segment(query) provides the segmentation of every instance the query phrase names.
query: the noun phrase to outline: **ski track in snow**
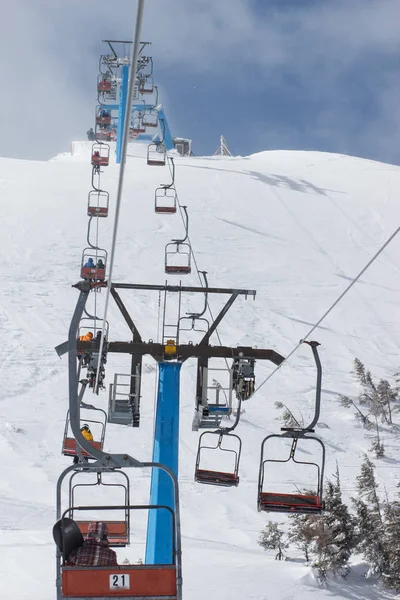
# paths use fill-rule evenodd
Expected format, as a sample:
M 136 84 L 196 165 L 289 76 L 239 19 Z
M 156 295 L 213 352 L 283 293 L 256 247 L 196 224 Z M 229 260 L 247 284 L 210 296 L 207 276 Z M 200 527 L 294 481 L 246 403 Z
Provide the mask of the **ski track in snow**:
M 188 204 L 191 240 L 199 267 L 208 271 L 209 285 L 257 289 L 256 300 L 238 298 L 219 328 L 222 344 L 269 347 L 287 356 L 392 232 L 399 219 L 400 168 L 351 157 L 314 152 L 271 151 L 247 157 L 176 157 L 176 184 L 181 204 Z M 5 253 L 0 265 L 2 286 L 0 325 L 4 341 L 0 349 L 0 450 L 4 465 L 0 487 L 0 597 L 16 600 L 55 600 L 55 552 L 51 532 L 55 517 L 55 481 L 71 460 L 60 455 L 68 399 L 67 360 L 58 358 L 53 347 L 65 340 L 78 294 L 70 285 L 78 281 L 81 252 L 87 244 L 87 194 L 90 189 L 90 143 L 73 143 L 73 154 L 65 153 L 46 163 L 0 159 L 0 185 L 2 209 L 0 233 Z M 330 580 L 327 588 L 320 588 L 295 548 L 289 550 L 290 561 L 279 563 L 257 545 L 258 535 L 269 519 L 287 524 L 285 516 L 259 514 L 256 509 L 257 478 L 261 442 L 268 433 L 279 432 L 281 411 L 273 405 L 279 399 L 307 424 L 313 413 L 315 370 L 311 354 L 303 346 L 246 405 L 238 430 L 243 442 L 239 487 L 232 490 L 194 484 L 193 477 L 198 435 L 191 431 L 196 370 L 194 361 L 187 361 L 182 369 L 180 470 L 183 546 L 184 598 L 202 600 L 205 596 L 222 600 L 308 600 L 312 599 L 385 600 L 396 598 L 362 575 L 366 567 L 356 556 L 348 580 Z M 362 457 L 371 444 L 371 435 L 356 424 L 351 410 L 340 407 L 338 394 L 357 395 L 357 388 L 351 374 L 353 357 L 358 356 L 377 379 L 398 370 L 400 268 L 398 262 L 400 239 L 396 239 L 313 334 L 321 344 L 320 352 L 323 369 L 321 424 L 317 431 L 327 448 L 327 477 L 331 476 L 338 461 L 345 498 L 355 495 L 355 480 Z M 115 282 L 164 283 L 164 245 L 182 233 L 181 218 L 154 214 L 154 189 L 169 178 L 169 171 L 145 166 L 145 147 L 137 143 L 129 149 L 115 266 Z M 106 451 L 128 452 L 142 460 L 151 459 L 156 370 L 147 356 L 143 373 L 142 422 L 138 431 L 109 424 L 106 437 Z M 158 295 L 141 291 L 134 295 L 121 290 L 121 295 L 145 339 L 157 339 Z M 399 433 L 385 427 L 383 434 L 388 458 L 375 462 L 378 485 L 392 497 L 399 479 Z M 113 163 L 102 174 L 102 187 L 110 193 L 110 217 L 99 222 L 100 246 L 110 249 L 118 169 Z M 132 547 L 118 550 L 119 559 L 136 560 L 143 555 L 144 520 L 136 522 Z M 114 304 L 109 304 L 110 339 L 129 340 L 131 335 Z M 131 474 L 134 500 L 148 501 L 149 472 Z M 110 354 L 106 367 L 107 383 L 113 380 L 114 372 L 129 372 L 129 358 Z M 104 292 L 89 299 L 88 312 L 104 310 Z M 203 299 L 183 297 L 183 312 L 199 310 Z M 272 364 L 257 362 L 258 384 L 274 369 Z M 212 311 L 215 316 L 226 300 L 210 297 Z M 88 400 L 106 409 L 107 392 Z M 288 473 L 283 480 L 300 484 L 297 473 Z M 199 285 L 195 271 L 183 283 Z M 303 447 L 299 452 L 312 457 L 312 447 Z M 200 339 L 192 332 L 186 336 L 194 343 Z M 273 470 L 272 480 L 281 474 Z

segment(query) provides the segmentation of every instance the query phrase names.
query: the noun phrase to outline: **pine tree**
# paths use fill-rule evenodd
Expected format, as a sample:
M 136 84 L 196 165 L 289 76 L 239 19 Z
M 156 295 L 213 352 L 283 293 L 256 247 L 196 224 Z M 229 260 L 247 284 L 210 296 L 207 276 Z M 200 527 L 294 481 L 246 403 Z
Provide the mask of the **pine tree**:
M 285 533 L 280 529 L 278 524 L 271 521 L 269 521 L 266 526 L 264 530 L 261 532 L 258 543 L 266 550 L 277 550 L 277 553 L 275 557 L 276 560 L 282 560 L 284 557 L 284 550 L 288 549 L 288 544 L 285 540 Z
M 288 536 L 290 541 L 294 543 L 303 553 L 307 564 L 310 560 L 310 556 L 314 542 L 319 533 L 320 522 L 320 516 L 295 514 L 290 516 L 290 527 Z
M 330 571 L 343 577 L 347 576 L 350 570 L 349 561 L 353 549 L 355 545 L 355 538 L 354 521 L 347 507 L 342 500 L 339 471 L 337 467 L 334 477 L 334 481 L 328 481 L 326 485 L 325 498 L 325 507 L 326 511 L 321 518 L 321 527 L 323 535 L 320 533 L 316 540 L 318 554 L 317 569 L 326 572 Z
M 281 416 L 281 419 L 285 427 L 301 427 L 303 424 L 303 419 L 301 419 L 301 424 L 286 405 L 279 401 L 275 401 L 275 408 L 280 409 L 284 409 L 284 410 Z
M 363 413 L 353 400 L 349 397 L 344 395 L 339 395 L 339 400 L 342 407 L 349 408 L 352 406 L 355 408 L 357 412 L 354 415 L 357 421 L 360 422 L 365 429 L 370 429 L 374 426 L 367 414 Z
M 383 580 L 386 587 L 398 591 L 400 590 L 400 501 L 390 502 L 385 503 L 385 547 L 387 551 L 388 559 L 388 569 L 384 576 Z
M 361 392 L 358 398 L 359 404 L 368 406 L 372 415 L 380 418 L 383 423 L 392 424 L 392 404 L 399 402 L 399 390 L 392 387 L 387 380 L 381 379 L 377 385 L 373 381 L 370 371 L 366 370 L 362 362 L 357 357 L 354 361 L 354 372 L 361 386 Z
M 357 547 L 369 565 L 369 569 L 367 576 L 378 574 L 379 576 L 388 571 L 388 557 L 384 540 L 384 526 L 379 498 L 377 492 L 378 485 L 375 480 L 374 469 L 374 465 L 365 454 L 360 474 L 357 478 L 357 486 L 359 494 L 359 498 L 353 500 L 356 513 L 357 531 Z
M 376 420 L 376 437 L 372 440 L 370 451 L 375 453 L 376 458 L 380 458 L 384 457 L 385 453 L 385 450 L 384 445 L 380 438 L 379 431 L 379 427 L 377 419 Z

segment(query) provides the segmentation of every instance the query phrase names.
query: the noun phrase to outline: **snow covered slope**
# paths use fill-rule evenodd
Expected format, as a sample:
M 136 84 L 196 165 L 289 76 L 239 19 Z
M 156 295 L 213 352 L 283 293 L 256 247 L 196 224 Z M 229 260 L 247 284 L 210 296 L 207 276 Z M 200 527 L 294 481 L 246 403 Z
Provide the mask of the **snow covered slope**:
M 269 347 L 286 356 L 400 223 L 400 167 L 325 153 L 273 151 L 242 158 L 176 158 L 176 184 L 181 204 L 188 205 L 191 241 L 199 269 L 207 270 L 210 285 L 257 289 L 256 301 L 238 299 L 219 329 L 223 344 Z M 66 359 L 58 360 L 53 347 L 64 341 L 78 294 L 70 285 L 78 281 L 81 253 L 86 244 L 86 207 L 91 175 L 89 144 L 75 142 L 72 155 L 62 155 L 47 163 L 0 159 L 0 238 L 2 243 L 0 325 L 3 342 L 0 348 L 0 447 L 3 467 L 0 482 L 0 597 L 16 600 L 52 600 L 55 596 L 54 547 L 50 530 L 55 520 L 55 481 L 69 460 L 60 454 L 67 403 Z M 193 474 L 198 434 L 191 431 L 194 401 L 195 363 L 188 361 L 182 369 L 180 479 L 182 493 L 184 594 L 189 599 L 307 600 L 312 596 L 320 598 L 377 598 L 377 588 L 360 578 L 360 568 L 355 568 L 347 581 L 330 584 L 330 590 L 319 590 L 302 561 L 277 563 L 257 545 L 258 534 L 269 519 L 286 520 L 256 512 L 256 494 L 260 444 L 267 433 L 279 431 L 280 424 L 274 402 L 280 399 L 307 422 L 313 411 L 315 369 L 309 349 L 302 347 L 247 405 L 238 431 L 243 441 L 240 487 L 228 490 L 194 484 Z M 338 461 L 345 495 L 352 495 L 361 458 L 371 444 L 364 431 L 356 427 L 351 412 L 339 406 L 337 394 L 357 392 L 350 372 L 355 355 L 377 376 L 387 376 L 399 367 L 398 342 L 400 336 L 399 301 L 400 291 L 399 236 L 312 336 L 321 343 L 320 354 L 324 371 L 321 419 L 329 427 L 317 430 L 327 447 L 327 477 L 332 474 Z M 146 167 L 143 148 L 139 143 L 129 149 L 114 277 L 115 282 L 162 283 L 166 280 L 163 267 L 165 244 L 183 233 L 181 217 L 154 214 L 154 189 L 170 179 L 168 168 Z M 148 357 L 143 382 L 142 423 L 140 431 L 109 425 L 105 448 L 110 451 L 126 451 L 142 460 L 150 459 L 156 370 Z M 122 294 L 145 339 L 157 339 L 158 294 Z M 398 441 L 388 432 L 384 433 L 388 458 L 378 462 L 377 479 L 392 495 L 398 478 Z M 112 214 L 98 225 L 103 247 L 110 247 L 118 169 L 114 163 L 103 172 L 102 187 L 110 192 Z M 129 331 L 111 303 L 110 339 L 129 340 Z M 148 474 L 135 474 L 135 500 L 147 500 Z M 128 359 L 114 355 L 107 364 L 107 379 L 110 383 L 114 371 L 128 370 Z M 144 552 L 139 542 L 120 552 L 118 557 L 137 560 Z M 258 384 L 272 371 L 272 365 L 257 363 Z M 202 299 L 193 297 L 183 310 L 201 310 Z M 196 272 L 184 279 L 185 284 L 198 285 Z M 223 300 L 210 298 L 214 315 Z M 95 295 L 101 313 L 105 293 Z M 106 408 L 106 392 L 99 397 L 99 406 Z

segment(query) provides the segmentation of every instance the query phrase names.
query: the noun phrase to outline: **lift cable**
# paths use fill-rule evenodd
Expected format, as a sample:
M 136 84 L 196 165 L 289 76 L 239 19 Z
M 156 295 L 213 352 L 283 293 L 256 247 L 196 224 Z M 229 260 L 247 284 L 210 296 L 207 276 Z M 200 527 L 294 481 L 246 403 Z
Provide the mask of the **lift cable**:
M 261 383 L 254 391 L 253 395 L 260 390 L 269 379 L 286 363 L 302 344 L 303 340 L 307 340 L 311 335 L 338 304 L 353 286 L 372 264 L 389 244 L 396 236 L 400 230 L 399 226 L 385 242 L 376 253 L 350 283 L 329 308 L 321 317 L 315 325 L 307 332 L 303 338 L 292 350 L 286 357 Z
M 123 130 L 123 137 L 121 153 L 121 157 L 116 200 L 116 208 L 110 255 L 108 278 L 108 283 L 105 301 L 103 324 L 99 352 L 99 357 L 102 356 L 104 341 L 105 326 L 107 314 L 111 287 L 116 244 L 123 187 L 125 171 L 129 130 L 131 115 L 131 108 L 133 103 L 136 78 L 136 68 L 138 57 L 139 41 L 142 23 L 144 6 L 144 0 L 138 0 L 136 21 L 135 25 L 130 65 L 127 105 L 125 115 Z M 96 375 L 96 380 L 94 390 L 97 392 L 99 388 L 100 369 L 98 369 Z
M 204 283 L 201 275 L 202 271 L 199 269 L 195 254 L 190 238 L 189 232 L 187 232 L 187 239 L 189 243 L 193 260 L 201 287 L 204 287 Z M 182 220 L 185 225 L 185 218 L 182 212 L 182 207 L 179 200 L 179 196 L 175 185 L 176 197 L 177 203 L 179 207 Z M 174 182 L 175 179 L 175 173 L 173 173 L 170 163 L 170 161 L 167 161 L 171 176 Z M 214 317 L 208 300 L 207 298 L 207 305 L 212 321 L 214 321 Z M 222 346 L 222 342 L 217 327 L 215 331 L 220 346 Z M 225 363 L 228 371 L 229 369 L 228 360 L 224 358 Z M 172 162 L 174 170 L 175 168 Z

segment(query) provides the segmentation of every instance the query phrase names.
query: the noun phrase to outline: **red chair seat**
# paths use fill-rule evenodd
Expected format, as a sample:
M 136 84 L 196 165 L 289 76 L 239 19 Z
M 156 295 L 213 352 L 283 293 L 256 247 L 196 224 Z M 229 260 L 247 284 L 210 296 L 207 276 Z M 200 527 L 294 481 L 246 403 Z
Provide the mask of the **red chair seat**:
M 190 266 L 180 266 L 166 265 L 165 268 L 165 272 L 168 273 L 177 273 L 188 274 L 192 271 Z
M 195 475 L 196 481 L 206 483 L 211 483 L 227 485 L 238 485 L 239 481 L 239 477 L 233 473 L 219 472 L 207 470 L 197 469 Z
M 302 512 L 317 513 L 323 511 L 323 505 L 318 496 L 310 495 L 273 493 L 265 492 L 261 492 L 259 500 L 259 504 L 260 510 L 275 512 Z
M 177 595 L 176 574 L 176 569 L 174 565 L 128 565 L 112 567 L 62 567 L 62 593 L 65 598 L 111 598 L 115 597 L 126 598 L 147 598 L 169 600 L 175 600 Z M 124 588 L 114 586 L 118 582 L 124 584 Z M 121 578 L 125 575 L 124 580 Z
M 66 456 L 77 456 L 77 444 L 75 438 L 70 438 L 66 437 L 64 441 L 63 450 L 63 454 Z M 102 450 L 102 445 L 100 441 L 89 441 L 90 445 L 99 450 Z M 87 452 L 82 449 L 82 456 L 91 456 Z

